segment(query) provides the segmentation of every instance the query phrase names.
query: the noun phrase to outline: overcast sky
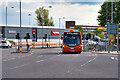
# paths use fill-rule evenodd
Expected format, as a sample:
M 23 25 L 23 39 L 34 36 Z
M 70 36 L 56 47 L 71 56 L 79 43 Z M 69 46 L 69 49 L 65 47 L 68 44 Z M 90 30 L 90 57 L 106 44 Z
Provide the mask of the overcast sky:
M 37 25 L 35 10 L 43 6 L 47 6 L 45 7 L 45 8 L 49 10 L 49 15 L 50 13 L 49 17 L 52 16 L 54 21 L 55 27 L 58 27 L 59 25 L 59 18 L 61 17 L 65 17 L 65 19 L 61 19 L 61 26 L 63 27 L 65 23 L 65 21 L 72 21 L 70 20 L 76 21 L 76 24 L 79 25 L 98 25 L 98 21 L 96 20 L 98 15 L 98 11 L 99 11 L 101 6 L 104 1 L 105 0 L 84 0 L 84 3 L 83 0 L 21 0 L 22 2 L 22 25 L 29 25 L 29 19 L 28 15 L 30 12 L 31 16 L 30 19 L 31 25 Z M 2 17 L 2 21 L 0 18 L 0 24 L 5 24 L 6 14 L 5 16 L 6 10 L 5 12 L 6 5 L 8 8 L 8 24 L 13 25 L 19 25 L 19 0 L 5 0 L 4 2 L 0 3 L 0 7 L 1 9 L 0 13 L 0 17 Z M 53 8 L 48 8 L 47 5 L 48 6 L 51 5 L 52 7 Z M 14 8 L 12 9 L 11 7 L 13 6 Z

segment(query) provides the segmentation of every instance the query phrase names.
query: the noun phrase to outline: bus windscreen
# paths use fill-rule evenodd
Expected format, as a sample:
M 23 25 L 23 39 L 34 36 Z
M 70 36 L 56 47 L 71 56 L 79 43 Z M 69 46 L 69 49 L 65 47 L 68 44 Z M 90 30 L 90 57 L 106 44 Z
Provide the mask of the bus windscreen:
M 77 46 L 81 43 L 80 34 L 79 32 L 68 32 L 64 33 L 64 44 L 71 47 Z

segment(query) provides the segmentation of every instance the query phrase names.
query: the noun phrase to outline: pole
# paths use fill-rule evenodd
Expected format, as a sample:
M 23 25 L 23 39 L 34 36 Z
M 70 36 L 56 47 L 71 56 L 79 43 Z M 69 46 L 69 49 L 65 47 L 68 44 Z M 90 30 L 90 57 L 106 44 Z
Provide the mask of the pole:
M 118 48 L 119 44 L 118 46 L 119 42 L 119 25 L 117 23 L 117 53 L 119 53 L 119 46 Z
M 84 36 L 84 44 L 83 49 L 85 52 L 85 33 Z
M 107 22 L 108 18 L 107 13 L 108 15 L 108 4 L 106 0 L 106 25 L 107 27 Z M 105 35 L 106 40 L 105 43 L 105 52 L 107 49 L 107 35 Z
M 5 34 L 7 33 L 5 33 L 7 26 L 7 9 L 8 7 L 6 5 L 6 26 L 4 30 L 5 30 L 4 33 L 4 37 L 5 39 Z
M 45 7 L 42 7 L 42 49 L 43 47 L 43 8 Z
M 111 2 L 111 23 L 113 23 L 113 0 Z M 113 51 L 113 35 L 111 35 L 112 39 L 111 37 L 111 51 Z
M 59 18 L 59 32 L 60 30 L 60 19 L 62 18 Z M 60 34 L 59 36 L 59 48 L 60 46 Z
M 29 18 L 29 26 L 30 24 L 30 18 L 31 14 L 28 14 Z
M 22 43 L 21 42 L 22 42 L 21 29 L 21 0 L 20 1 L 19 5 L 20 4 L 20 47 L 18 44 L 19 48 L 20 53 L 22 50 Z M 18 43 L 19 45 L 19 42 Z
M 108 26 L 108 53 L 110 53 L 110 24 L 106 26 Z

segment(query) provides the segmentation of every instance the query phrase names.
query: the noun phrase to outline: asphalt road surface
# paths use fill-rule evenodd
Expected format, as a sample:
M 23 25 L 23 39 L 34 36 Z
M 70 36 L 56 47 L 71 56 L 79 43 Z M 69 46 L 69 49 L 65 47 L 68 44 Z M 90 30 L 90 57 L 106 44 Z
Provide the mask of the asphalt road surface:
M 42 49 L 33 49 L 33 51 L 30 55 L 30 53 L 21 53 L 17 54 L 15 53 L 11 54 L 10 52 L 14 51 L 15 49 L 15 48 L 13 49 L 3 49 L 2 52 L 2 77 L 5 78 L 118 78 L 118 56 L 116 55 L 101 54 L 97 54 L 89 52 L 83 52 L 80 54 L 62 54 L 62 50 L 60 48 Z

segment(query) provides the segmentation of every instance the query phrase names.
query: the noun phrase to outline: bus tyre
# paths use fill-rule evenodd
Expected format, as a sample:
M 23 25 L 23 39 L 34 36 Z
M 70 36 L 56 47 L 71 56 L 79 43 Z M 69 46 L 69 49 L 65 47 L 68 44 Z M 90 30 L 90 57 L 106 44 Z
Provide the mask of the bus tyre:
M 81 54 L 81 52 L 78 52 L 78 54 Z

